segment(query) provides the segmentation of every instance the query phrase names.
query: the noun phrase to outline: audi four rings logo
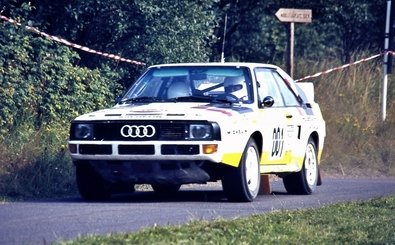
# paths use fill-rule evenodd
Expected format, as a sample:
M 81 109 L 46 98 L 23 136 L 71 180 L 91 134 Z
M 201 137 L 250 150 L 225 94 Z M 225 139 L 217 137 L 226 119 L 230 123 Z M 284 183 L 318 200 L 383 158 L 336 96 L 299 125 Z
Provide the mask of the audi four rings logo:
M 121 128 L 120 132 L 123 137 L 139 138 L 143 138 L 145 137 L 149 138 L 154 136 L 156 131 L 154 126 L 150 125 L 125 125 Z

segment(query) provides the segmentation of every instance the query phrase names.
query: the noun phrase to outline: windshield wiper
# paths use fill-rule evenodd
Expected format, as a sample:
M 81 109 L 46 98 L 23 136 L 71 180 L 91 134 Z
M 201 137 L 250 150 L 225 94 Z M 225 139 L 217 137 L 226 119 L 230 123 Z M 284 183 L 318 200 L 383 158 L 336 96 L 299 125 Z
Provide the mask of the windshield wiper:
M 127 103 L 143 103 L 164 102 L 198 102 L 219 103 L 227 103 L 231 104 L 235 103 L 239 103 L 239 100 L 230 96 L 212 96 L 196 95 L 192 95 L 190 96 L 186 96 L 178 97 L 167 99 L 165 99 L 157 97 L 147 97 L 149 96 L 142 97 L 130 98 L 122 100 L 119 102 L 124 104 Z
M 206 96 L 202 96 L 192 95 L 190 96 L 186 96 L 171 98 L 166 100 L 166 101 L 177 102 L 210 102 L 214 99 L 212 97 Z
M 139 103 L 148 103 L 155 102 L 161 100 L 157 97 L 150 97 L 146 96 L 144 97 L 128 98 L 129 99 L 121 100 L 120 103 L 123 103 L 136 102 Z
M 240 103 L 240 99 L 239 99 L 235 96 L 231 95 L 227 95 L 226 94 L 222 95 L 213 97 L 213 102 L 222 103 L 230 103 L 228 104 Z
M 177 102 L 200 102 L 219 103 L 227 103 L 229 104 L 238 103 L 241 101 L 235 97 L 231 96 L 224 95 L 216 96 L 206 96 L 193 95 L 189 96 L 177 97 L 166 100 L 166 101 Z

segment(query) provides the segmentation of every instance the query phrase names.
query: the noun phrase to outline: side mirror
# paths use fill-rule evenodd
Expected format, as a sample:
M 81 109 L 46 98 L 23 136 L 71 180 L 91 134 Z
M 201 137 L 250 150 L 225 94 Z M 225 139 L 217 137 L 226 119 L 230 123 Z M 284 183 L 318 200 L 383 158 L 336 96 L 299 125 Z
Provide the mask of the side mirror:
M 263 107 L 272 107 L 274 103 L 274 101 L 273 97 L 269 96 L 267 96 L 263 99 L 262 103 Z

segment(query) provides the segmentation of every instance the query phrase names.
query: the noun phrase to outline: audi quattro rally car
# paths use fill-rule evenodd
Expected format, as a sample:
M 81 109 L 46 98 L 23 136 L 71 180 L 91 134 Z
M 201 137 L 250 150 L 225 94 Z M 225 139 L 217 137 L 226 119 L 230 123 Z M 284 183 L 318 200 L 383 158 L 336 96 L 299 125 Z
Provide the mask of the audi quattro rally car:
M 112 108 L 86 114 L 72 120 L 70 132 L 69 148 L 72 159 L 76 167 L 76 178 L 79 191 L 82 197 L 89 200 L 106 198 L 115 192 L 123 190 L 134 190 L 134 184 L 150 184 L 155 192 L 165 194 L 177 192 L 182 184 L 195 183 L 204 183 L 221 180 L 225 195 L 229 200 L 252 201 L 259 192 L 261 174 L 275 174 L 281 177 L 288 193 L 310 194 L 321 184 L 319 166 L 325 135 L 325 124 L 318 104 L 314 102 L 314 91 L 312 83 L 297 84 L 280 68 L 272 65 L 249 63 L 196 63 L 192 64 L 172 64 L 151 66 L 131 87 L 117 104 Z

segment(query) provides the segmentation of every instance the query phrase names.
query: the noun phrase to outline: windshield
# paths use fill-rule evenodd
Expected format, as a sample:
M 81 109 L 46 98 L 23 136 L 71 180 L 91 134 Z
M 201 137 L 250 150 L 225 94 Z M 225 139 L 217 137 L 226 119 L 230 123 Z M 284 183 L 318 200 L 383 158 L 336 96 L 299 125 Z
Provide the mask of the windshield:
M 162 102 L 179 100 L 193 102 L 210 101 L 210 99 L 216 99 L 219 101 L 228 101 L 242 103 L 252 103 L 252 91 L 251 80 L 247 68 L 243 67 L 203 66 L 181 66 L 179 67 L 157 67 L 149 69 L 141 78 L 136 81 L 124 96 L 121 102 L 131 101 L 136 102 L 142 101 L 146 102 L 149 101 Z

